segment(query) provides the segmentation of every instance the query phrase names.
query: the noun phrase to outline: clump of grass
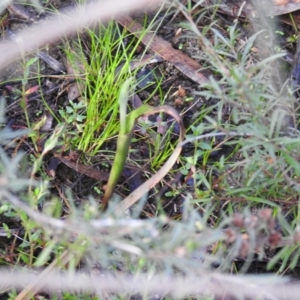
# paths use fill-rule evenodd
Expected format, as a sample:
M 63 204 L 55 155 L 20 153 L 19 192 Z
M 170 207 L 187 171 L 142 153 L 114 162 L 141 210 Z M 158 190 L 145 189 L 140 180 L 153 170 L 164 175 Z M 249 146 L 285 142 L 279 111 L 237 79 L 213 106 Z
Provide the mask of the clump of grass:
M 73 144 L 80 150 L 93 155 L 98 151 L 101 146 L 115 135 L 119 131 L 118 110 L 118 103 L 119 91 L 123 83 L 130 77 L 135 75 L 136 71 L 131 70 L 130 64 L 136 52 L 139 42 L 132 39 L 125 29 L 121 29 L 115 22 L 111 21 L 105 25 L 101 24 L 96 28 L 88 29 L 85 40 L 89 49 L 87 50 L 80 37 L 76 43 L 77 47 L 76 55 L 71 51 L 66 50 L 70 60 L 74 62 L 74 65 L 78 64 L 83 65 L 84 75 L 78 84 L 84 85 L 84 90 L 80 101 L 84 101 L 86 107 L 85 114 L 85 120 L 80 127 L 81 128 L 80 137 L 73 140 Z

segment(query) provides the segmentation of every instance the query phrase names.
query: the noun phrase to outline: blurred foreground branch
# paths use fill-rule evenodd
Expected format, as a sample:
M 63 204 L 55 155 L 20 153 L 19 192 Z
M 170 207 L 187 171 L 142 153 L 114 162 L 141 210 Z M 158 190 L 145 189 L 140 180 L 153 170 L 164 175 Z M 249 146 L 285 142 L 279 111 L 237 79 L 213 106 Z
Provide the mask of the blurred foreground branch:
M 39 288 L 45 291 L 49 290 L 53 291 L 57 290 L 78 292 L 93 293 L 100 295 L 104 293 L 115 293 L 119 294 L 132 293 L 143 293 L 147 290 L 148 294 L 169 295 L 175 298 L 179 298 L 191 295 L 211 295 L 243 298 L 254 299 L 258 297 L 260 299 L 299 299 L 300 288 L 299 284 L 291 282 L 287 277 L 283 278 L 272 276 L 237 276 L 207 273 L 197 277 L 193 276 L 188 277 L 178 276 L 156 275 L 151 278 L 147 275 L 139 275 L 135 277 L 125 274 L 109 273 L 98 276 L 90 276 L 85 273 L 65 274 L 52 272 L 46 275 L 40 284 Z M 19 288 L 37 279 L 39 275 L 32 271 L 20 272 L 12 272 L 8 270 L 0 270 L 0 285 L 7 285 L 15 288 Z
M 70 9 L 67 13 L 57 15 L 44 21 L 42 21 L 20 32 L 18 36 L 17 42 L 2 42 L 0 45 L 0 53 L 2 53 L 0 60 L 0 68 L 2 68 L 14 59 L 24 53 L 29 52 L 48 43 L 52 43 L 58 40 L 59 38 L 64 37 L 85 27 L 87 27 L 99 22 L 103 22 L 117 16 L 141 9 L 145 9 L 150 6 L 153 7 L 161 2 L 161 0 L 125 0 L 127 1 L 117 0 L 113 1 L 93 1 L 88 4 Z

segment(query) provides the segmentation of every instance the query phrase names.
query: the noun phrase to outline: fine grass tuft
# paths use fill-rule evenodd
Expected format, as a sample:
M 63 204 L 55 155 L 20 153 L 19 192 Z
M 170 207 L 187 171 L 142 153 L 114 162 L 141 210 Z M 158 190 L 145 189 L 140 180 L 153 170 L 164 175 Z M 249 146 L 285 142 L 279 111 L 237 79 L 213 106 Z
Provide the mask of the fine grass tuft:
M 73 146 L 83 151 L 92 155 L 96 154 L 100 147 L 117 133 L 119 129 L 118 112 L 118 102 L 119 92 L 123 83 L 130 77 L 135 76 L 137 70 L 132 70 L 130 65 L 136 52 L 139 42 L 133 39 L 125 30 L 120 28 L 115 22 L 111 21 L 107 25 L 100 24 L 97 28 L 87 29 L 87 34 L 84 38 L 87 44 L 83 45 L 82 37 L 79 36 L 76 45 L 76 57 L 73 51 L 69 51 L 72 47 L 65 48 L 70 59 L 74 65 L 79 64 L 84 72 L 83 76 L 78 80 L 78 84 L 84 84 L 84 89 L 82 93 L 81 101 L 84 101 L 86 108 L 84 117 L 86 118 L 80 125 L 81 130 L 80 137 L 73 139 Z

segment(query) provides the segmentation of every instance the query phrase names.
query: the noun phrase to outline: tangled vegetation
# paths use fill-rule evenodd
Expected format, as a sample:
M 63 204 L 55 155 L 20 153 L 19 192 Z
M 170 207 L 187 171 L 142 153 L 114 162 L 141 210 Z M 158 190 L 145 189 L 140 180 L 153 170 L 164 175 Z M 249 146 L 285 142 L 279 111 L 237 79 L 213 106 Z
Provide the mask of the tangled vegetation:
M 218 5 L 206 6 L 204 1 L 183 3 L 175 1 L 136 17 L 143 20 L 144 31 L 136 35 L 114 19 L 97 25 L 88 22 L 72 35 L 65 35 L 49 49 L 57 59 L 52 71 L 39 60 L 45 49 L 25 55 L 18 62 L 22 73 L 12 78 L 0 77 L 1 104 L 0 159 L 0 292 L 4 299 L 120 299 L 280 299 L 287 293 L 289 299 L 295 299 L 299 288 L 282 275 L 288 273 L 299 280 L 299 208 L 300 146 L 297 89 L 297 80 L 290 81 L 291 67 L 282 60 L 297 34 L 292 26 L 286 29 L 284 43 L 272 37 L 279 33 L 270 17 L 268 30 L 260 18 L 244 20 L 220 15 Z M 140 46 L 149 31 L 158 35 L 168 24 L 180 28 L 179 39 L 172 37 L 173 45 L 201 64 L 200 74 L 205 74 L 205 82 L 199 84 L 174 71 L 180 86 L 172 85 L 173 76 L 164 71 L 170 66 L 155 59 L 157 66 L 148 69 L 150 45 Z M 86 14 L 98 4 L 74 3 L 74 12 L 79 17 L 84 7 Z M 47 16 L 57 14 L 49 1 L 36 1 Z M 268 55 L 258 51 L 270 45 Z M 0 16 L 9 23 L 5 9 Z M 29 11 L 38 4 L 32 1 Z

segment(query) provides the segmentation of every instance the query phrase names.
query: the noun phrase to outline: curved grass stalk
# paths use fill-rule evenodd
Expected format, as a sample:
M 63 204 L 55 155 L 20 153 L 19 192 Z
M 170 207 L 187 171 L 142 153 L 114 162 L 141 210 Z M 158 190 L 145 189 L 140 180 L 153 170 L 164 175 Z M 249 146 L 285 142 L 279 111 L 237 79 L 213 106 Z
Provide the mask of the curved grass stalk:
M 181 144 L 183 140 L 185 132 L 181 117 L 175 109 L 166 105 L 158 107 L 152 107 L 145 104 L 131 112 L 130 114 L 126 115 L 127 105 L 129 94 L 130 86 L 132 82 L 132 78 L 126 81 L 121 88 L 119 99 L 120 115 L 120 129 L 117 144 L 116 156 L 110 174 L 102 203 L 102 209 L 105 210 L 107 206 L 125 164 L 135 125 L 139 117 L 163 112 L 172 116 L 180 125 L 180 132 L 179 141 L 176 148 L 171 156 L 159 171 L 121 202 L 118 212 L 124 211 L 125 210 L 140 199 L 144 195 L 158 182 L 165 176 L 175 163 L 180 153 L 182 148 Z
M 145 195 L 148 191 L 156 185 L 166 175 L 176 162 L 181 152 L 182 148 L 182 143 L 185 135 L 185 131 L 181 116 L 178 113 L 174 108 L 170 106 L 165 105 L 158 107 L 152 107 L 149 111 L 144 113 L 144 115 L 149 115 L 162 112 L 171 115 L 178 123 L 180 127 L 180 132 L 178 142 L 176 147 L 173 153 L 161 168 L 150 178 L 123 200 L 117 207 L 115 212 L 117 215 L 122 214 L 125 210 L 129 208 Z
M 129 95 L 130 86 L 133 80 L 134 79 L 130 78 L 123 84 L 121 88 L 119 97 L 120 119 L 120 128 L 118 137 L 117 142 L 117 148 L 115 157 L 110 174 L 104 196 L 102 202 L 102 207 L 105 211 L 108 205 L 108 202 L 111 197 L 118 180 L 124 167 L 128 152 L 135 124 L 137 119 L 151 109 L 151 107 L 147 105 L 143 105 L 129 114 L 127 116 L 127 106 Z

